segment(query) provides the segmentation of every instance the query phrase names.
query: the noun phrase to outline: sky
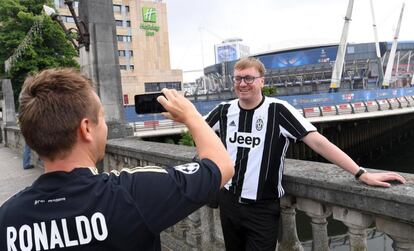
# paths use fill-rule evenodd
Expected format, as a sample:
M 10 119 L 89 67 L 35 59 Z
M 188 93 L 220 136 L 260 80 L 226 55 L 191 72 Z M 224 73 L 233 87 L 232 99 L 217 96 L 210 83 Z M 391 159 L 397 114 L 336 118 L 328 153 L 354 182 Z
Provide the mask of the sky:
M 183 69 L 184 82 L 192 81 L 202 75 L 201 69 L 215 63 L 214 52 L 214 45 L 220 43 L 225 39 L 237 37 L 243 39 L 243 43 L 250 47 L 250 53 L 254 54 L 306 45 L 312 45 L 332 43 L 339 43 L 349 0 L 189 0 L 162 0 L 167 6 L 167 11 L 171 64 L 172 69 Z M 404 14 L 399 36 L 400 41 L 414 40 L 414 0 L 373 0 L 374 10 L 379 41 L 392 41 L 397 24 L 403 2 L 405 2 Z M 370 6 L 370 0 L 355 0 L 349 31 L 348 43 L 374 42 L 373 24 Z

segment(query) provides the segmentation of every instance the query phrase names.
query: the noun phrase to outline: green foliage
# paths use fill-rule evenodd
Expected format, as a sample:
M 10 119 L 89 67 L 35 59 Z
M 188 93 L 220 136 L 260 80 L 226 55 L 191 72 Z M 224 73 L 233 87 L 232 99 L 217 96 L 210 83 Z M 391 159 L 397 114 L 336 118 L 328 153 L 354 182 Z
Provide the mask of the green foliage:
M 272 96 L 276 94 L 277 94 L 277 92 L 276 87 L 272 86 L 265 86 L 262 88 L 262 92 L 264 96 Z
M 179 141 L 179 145 L 194 146 L 195 146 L 195 144 L 191 134 L 189 131 L 182 133 L 182 137 Z
M 52 0 L 0 0 L 0 76 L 5 75 L 4 63 L 15 51 L 22 42 L 28 32 L 36 21 L 42 22 L 42 32 L 39 34 L 35 34 L 30 42 L 19 58 L 14 62 L 6 77 L 11 79 L 16 102 L 17 104 L 19 94 L 24 81 L 28 74 L 32 74 L 47 68 L 62 67 L 74 67 L 78 68 L 79 66 L 76 60 L 77 52 L 66 38 L 64 33 L 60 26 L 49 17 L 41 14 L 43 4 L 53 6 Z

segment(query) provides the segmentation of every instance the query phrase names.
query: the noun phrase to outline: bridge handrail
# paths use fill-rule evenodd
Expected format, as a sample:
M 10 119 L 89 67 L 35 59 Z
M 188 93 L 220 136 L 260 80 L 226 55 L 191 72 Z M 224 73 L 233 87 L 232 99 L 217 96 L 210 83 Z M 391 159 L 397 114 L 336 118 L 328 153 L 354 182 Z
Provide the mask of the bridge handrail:
M 414 100 L 413 96 L 402 96 L 397 98 L 381 99 L 377 99 L 365 101 L 338 103 L 331 105 L 327 105 L 308 107 L 297 109 L 305 118 L 325 117 L 359 113 L 377 111 L 381 111 L 397 109 L 402 109 L 410 107 Z M 166 119 L 164 120 L 149 120 L 141 122 L 132 122 L 131 124 L 135 132 L 140 132 L 153 130 L 174 129 L 186 127 L 183 124 L 175 122 L 171 120 Z

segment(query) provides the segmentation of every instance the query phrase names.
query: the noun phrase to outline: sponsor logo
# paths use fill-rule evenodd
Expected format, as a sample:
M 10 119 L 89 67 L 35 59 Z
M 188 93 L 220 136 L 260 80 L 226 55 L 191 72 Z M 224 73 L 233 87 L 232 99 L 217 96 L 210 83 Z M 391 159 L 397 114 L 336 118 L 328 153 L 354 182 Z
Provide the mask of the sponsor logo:
M 252 137 L 249 133 L 235 132 L 233 136 L 229 138 L 229 142 L 237 144 L 237 146 L 241 147 L 250 148 L 254 148 L 259 145 L 260 145 L 261 141 L 262 140 L 258 137 Z
M 256 121 L 256 129 L 257 131 L 261 131 L 263 129 L 264 123 L 262 119 L 260 118 L 259 117 Z
M 173 168 L 176 169 L 176 170 L 186 174 L 193 174 L 197 172 L 199 170 L 200 166 L 198 163 L 187 163 L 187 164 L 176 166 Z
M 229 125 L 230 126 L 236 126 L 235 122 L 233 121 L 231 121 Z

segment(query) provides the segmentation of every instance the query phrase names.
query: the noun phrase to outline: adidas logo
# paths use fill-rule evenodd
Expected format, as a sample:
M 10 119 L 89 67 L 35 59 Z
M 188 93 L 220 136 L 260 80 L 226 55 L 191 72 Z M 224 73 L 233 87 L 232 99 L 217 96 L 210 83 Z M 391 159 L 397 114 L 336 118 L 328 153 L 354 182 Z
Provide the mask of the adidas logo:
M 233 121 L 228 125 L 231 126 L 236 126 L 235 122 Z

